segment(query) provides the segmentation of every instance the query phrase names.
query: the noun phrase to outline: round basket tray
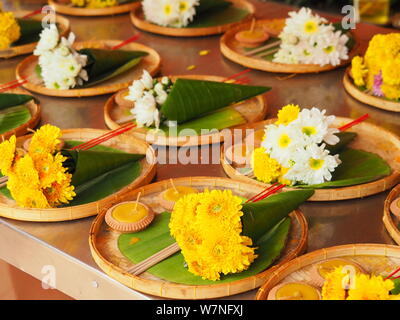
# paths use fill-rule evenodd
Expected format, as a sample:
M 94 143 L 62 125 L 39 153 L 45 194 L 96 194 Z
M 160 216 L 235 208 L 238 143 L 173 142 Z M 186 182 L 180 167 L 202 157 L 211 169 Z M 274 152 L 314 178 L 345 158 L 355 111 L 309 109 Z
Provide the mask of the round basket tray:
M 133 80 L 138 78 L 142 75 L 143 70 L 147 70 L 151 75 L 155 75 L 159 71 L 161 63 L 161 59 L 158 53 L 154 50 L 144 45 L 137 43 L 129 43 L 120 50 L 128 50 L 149 52 L 149 55 L 143 58 L 138 65 L 127 71 L 115 77 L 95 85 L 92 87 L 78 89 L 64 90 L 49 89 L 44 86 L 41 80 L 35 72 L 35 68 L 38 62 L 38 57 L 32 55 L 26 58 L 18 64 L 16 71 L 17 78 L 21 80 L 25 77 L 29 81 L 22 85 L 27 89 L 31 91 L 50 96 L 67 97 L 78 97 L 102 95 L 112 93 L 122 89 L 128 87 Z M 122 42 L 118 40 L 97 40 L 91 41 L 77 42 L 74 46 L 77 50 L 85 48 L 110 48 Z
M 381 244 L 350 244 L 321 249 L 304 255 L 286 263 L 279 268 L 274 270 L 273 274 L 258 291 L 256 297 L 257 300 L 267 300 L 269 292 L 278 284 L 289 282 L 305 282 L 314 285 L 312 278 L 311 272 L 313 264 L 334 258 L 344 258 L 353 261 L 362 267 L 367 273 L 387 276 L 400 266 L 400 247 Z
M 169 282 L 155 277 L 147 273 L 143 273 L 139 276 L 134 276 L 126 271 L 134 265 L 118 250 L 117 241 L 120 233 L 110 230 L 104 220 L 107 209 L 104 209 L 93 222 L 90 232 L 89 242 L 93 258 L 103 271 L 116 280 L 133 289 L 149 294 L 166 298 L 189 299 L 204 299 L 228 296 L 248 291 L 259 287 L 272 273 L 278 266 L 304 252 L 307 242 L 308 227 L 304 216 L 298 209 L 290 214 L 292 222 L 288 242 L 281 256 L 272 267 L 254 276 L 228 283 L 209 285 L 187 285 Z M 248 197 L 262 191 L 263 188 L 249 184 L 224 178 L 208 177 L 189 177 L 174 179 L 174 184 L 178 186 L 183 185 L 199 188 L 230 189 L 237 195 Z M 170 187 L 170 181 L 166 180 L 145 186 L 124 195 L 122 201 L 136 199 L 138 193 L 141 192 L 141 201 L 152 208 L 155 213 L 160 213 L 165 211 L 159 204 L 157 196 L 162 192 Z
M 270 72 L 281 73 L 317 73 L 332 70 L 348 64 L 357 53 L 358 49 L 358 41 L 349 54 L 349 59 L 342 61 L 340 65 L 335 66 L 329 65 L 322 66 L 313 64 L 290 64 L 276 63 L 262 58 L 247 56 L 245 55 L 246 51 L 235 38 L 235 34 L 240 31 L 249 30 L 251 26 L 251 22 L 246 22 L 230 29 L 220 38 L 220 48 L 223 55 L 228 59 L 234 62 L 249 68 Z M 274 19 L 272 20 L 269 19 L 265 20 L 257 20 L 257 26 L 264 26 L 273 32 L 275 37 L 282 31 L 276 26 L 281 26 L 284 19 Z
M 0 58 L 9 58 L 21 55 L 32 53 L 36 47 L 37 42 L 32 42 L 34 43 L 30 43 L 22 45 L 13 46 L 7 49 L 0 50 Z M 70 30 L 70 24 L 69 20 L 64 17 L 56 15 L 56 22 L 59 32 L 60 36 L 65 36 Z M 15 16 L 19 18 L 29 14 L 29 11 L 20 11 L 15 13 Z M 36 20 L 41 21 L 45 15 L 43 14 L 39 14 L 30 18 Z
M 55 0 L 49 0 L 48 3 L 53 6 L 56 11 L 63 14 L 75 16 L 101 16 L 114 15 L 124 13 L 131 11 L 136 4 L 135 2 L 125 4 L 106 8 L 81 8 L 72 6 L 71 4 L 65 1 Z
M 393 239 L 399 246 L 400 244 L 400 219 L 391 213 L 390 206 L 393 201 L 397 198 L 400 197 L 400 185 L 397 185 L 389 194 L 385 201 L 384 205 L 384 209 L 383 220 L 386 229 Z
M 25 104 L 29 109 L 31 114 L 31 118 L 25 123 L 15 128 L 0 135 L 1 142 L 2 140 L 7 139 L 13 135 L 17 136 L 21 136 L 27 133 L 28 129 L 32 129 L 36 127 L 40 120 L 41 110 L 41 105 L 34 100 L 31 100 Z M 30 93 L 20 88 L 14 88 L 16 89 L 11 89 L 5 92 L 8 93 L 23 94 L 30 95 Z
M 117 192 L 98 201 L 76 206 L 47 209 L 28 209 L 18 207 L 13 200 L 8 199 L 4 195 L 0 194 L 0 216 L 17 220 L 40 222 L 46 222 L 65 221 L 78 219 L 95 215 L 110 204 L 118 201 L 123 194 L 140 186 L 150 183 L 156 174 L 155 155 L 154 151 L 149 145 L 144 142 L 127 135 L 119 135 L 101 144 L 102 145 L 118 149 L 126 152 L 147 154 L 145 158 L 141 160 L 141 173 L 138 178 L 133 181 L 128 185 Z M 62 131 L 62 137 L 67 140 L 86 141 L 96 138 L 108 131 L 103 130 L 90 129 L 70 129 Z M 28 135 L 17 139 L 17 146 L 22 147 L 24 142 L 32 137 Z
M 211 35 L 220 34 L 224 32 L 236 24 L 251 18 L 255 12 L 254 6 L 249 2 L 245 0 L 227 0 L 232 2 L 235 7 L 248 11 L 249 13 L 245 18 L 239 21 L 232 23 L 224 24 L 216 26 L 204 27 L 188 28 L 190 27 L 183 28 L 179 28 L 165 27 L 161 26 L 148 22 L 145 20 L 141 4 L 139 3 L 136 4 L 131 13 L 131 20 L 134 25 L 138 28 L 145 31 L 157 34 L 179 37 L 189 37 L 206 36 Z
M 144 128 L 135 128 L 130 131 L 134 136 L 151 144 L 171 146 L 195 146 L 223 142 L 226 132 L 219 132 L 202 135 L 185 136 L 171 137 L 161 134 L 152 133 L 148 130 Z M 247 122 L 246 124 L 230 128 L 232 129 L 240 129 L 245 127 L 249 124 L 259 121 L 265 118 L 267 111 L 267 105 L 263 94 L 235 105 L 234 108 L 243 115 Z M 129 108 L 119 106 L 116 101 L 117 94 L 123 95 L 123 92 L 120 92 L 110 98 L 106 103 L 104 109 L 104 116 L 106 125 L 112 129 L 116 129 L 120 127 L 119 120 L 125 118 L 127 111 L 129 114 Z M 216 76 L 196 75 L 188 75 L 186 76 L 174 76 L 170 79 L 182 78 L 214 81 L 223 81 L 224 78 Z
M 343 78 L 343 83 L 344 87 L 349 95 L 350 95 L 355 99 L 361 102 L 380 109 L 397 112 L 400 112 L 400 102 L 397 102 L 386 99 L 385 98 L 377 97 L 362 91 L 354 84 L 352 78 L 350 74 L 350 66 L 346 71 Z
M 363 122 L 352 128 L 351 131 L 358 133 L 357 138 L 348 145 L 353 148 L 377 154 L 385 160 L 392 167 L 392 172 L 390 175 L 375 181 L 358 185 L 346 187 L 321 189 L 316 189 L 314 194 L 308 201 L 333 201 L 360 198 L 379 193 L 391 188 L 400 181 L 400 162 L 397 160 L 400 155 L 400 140 L 398 136 L 384 129 L 369 123 Z M 225 172 L 230 178 L 241 181 L 252 183 L 266 188 L 268 185 L 251 178 L 241 173 L 237 170 L 240 166 L 229 160 L 229 155 L 234 154 L 233 148 L 242 147 L 244 142 L 231 146 L 222 148 L 221 153 L 221 162 Z M 256 138 L 262 136 L 256 132 L 264 131 L 265 125 L 274 123 L 277 119 L 270 119 L 256 124 L 251 128 L 254 128 L 255 142 L 255 147 L 258 147 L 261 141 Z M 350 118 L 336 117 L 335 125 L 338 127 L 352 121 Z M 293 190 L 296 188 L 285 188 L 282 190 Z

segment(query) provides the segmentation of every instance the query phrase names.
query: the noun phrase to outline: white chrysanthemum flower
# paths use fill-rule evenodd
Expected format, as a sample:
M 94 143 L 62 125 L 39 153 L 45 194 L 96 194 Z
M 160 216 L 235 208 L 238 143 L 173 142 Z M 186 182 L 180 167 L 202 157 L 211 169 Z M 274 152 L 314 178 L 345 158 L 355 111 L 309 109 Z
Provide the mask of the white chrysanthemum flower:
M 303 7 L 298 11 L 289 12 L 289 17 L 286 21 L 285 28 L 284 26 L 283 32 L 285 33 L 297 35 L 301 37 L 307 36 L 308 37 L 319 33 L 321 25 L 329 22 L 325 19 L 317 15 L 314 15 L 311 9 Z
M 39 56 L 45 52 L 54 49 L 57 45 L 59 41 L 59 33 L 57 28 L 55 24 L 51 24 L 48 28 L 44 28 L 41 33 L 40 35 L 40 39 L 34 51 L 34 55 Z
M 333 145 L 339 142 L 339 138 L 334 134 L 339 132 L 339 130 L 335 128 L 330 128 L 335 120 L 335 116 L 325 116 L 326 110 L 320 110 L 316 108 L 311 109 L 302 109 L 297 119 L 291 123 L 295 127 L 303 134 L 307 145 L 312 144 L 319 144 L 323 142 L 323 141 L 331 145 Z
M 179 4 L 177 0 L 143 0 L 142 3 L 143 10 L 146 20 L 159 25 L 164 26 L 174 26 L 179 24 L 180 19 L 179 8 Z
M 147 126 L 148 127 L 154 125 L 159 129 L 160 119 L 160 115 L 155 98 L 151 93 L 145 92 L 142 98 L 136 101 L 134 107 L 131 111 L 134 116 L 139 127 Z
M 265 148 L 267 153 L 273 158 L 277 160 L 282 166 L 287 167 L 291 167 L 293 163 L 292 164 L 294 154 L 298 148 L 304 148 L 305 142 L 303 135 L 299 134 L 299 133 L 295 127 L 291 125 L 286 126 L 282 125 L 267 125 L 265 132 L 265 138 L 262 143 L 261 146 Z
M 282 48 L 274 55 L 273 62 L 279 63 L 290 64 L 298 64 L 299 62 L 299 60 L 293 49 L 296 49 L 294 48 Z
M 299 149 L 295 155 L 295 162 L 292 168 L 283 176 L 287 179 L 308 185 L 320 184 L 332 180 L 332 174 L 341 162 L 338 155 L 329 155 L 329 151 L 325 149 L 325 144 L 319 146 L 315 144 L 311 144 L 304 149 Z
M 200 1 L 198 0 L 178 0 L 179 4 L 180 25 L 180 27 L 184 27 L 188 25 L 189 23 L 193 21 L 195 14 L 196 16 L 196 11 L 195 7 L 199 5 Z
M 143 0 L 142 3 L 143 10 L 146 20 L 151 22 L 162 26 L 177 27 L 184 27 L 194 20 L 193 19 L 196 14 L 196 9 L 195 7 L 199 5 L 200 0 Z
M 348 53 L 348 48 L 346 45 L 349 39 L 349 37 L 340 31 L 330 33 L 319 39 L 318 44 L 319 54 L 315 58 L 315 63 L 323 66 L 329 64 L 336 66 L 341 64 L 341 60 L 346 60 L 349 58 Z

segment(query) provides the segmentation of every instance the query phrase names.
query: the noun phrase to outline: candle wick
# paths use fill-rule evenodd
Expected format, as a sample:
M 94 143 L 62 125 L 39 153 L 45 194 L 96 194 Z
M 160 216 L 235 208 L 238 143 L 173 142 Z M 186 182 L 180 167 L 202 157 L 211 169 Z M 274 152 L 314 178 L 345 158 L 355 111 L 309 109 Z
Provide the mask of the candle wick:
M 137 210 L 137 208 L 141 194 L 141 192 L 139 192 L 137 197 L 134 209 L 134 212 L 138 211 Z
M 173 188 L 176 194 L 179 194 L 179 192 L 176 188 L 174 184 L 173 180 L 171 177 L 170 181 Z
M 253 33 L 255 25 L 255 23 L 256 19 L 254 18 L 253 18 L 250 30 L 250 33 Z

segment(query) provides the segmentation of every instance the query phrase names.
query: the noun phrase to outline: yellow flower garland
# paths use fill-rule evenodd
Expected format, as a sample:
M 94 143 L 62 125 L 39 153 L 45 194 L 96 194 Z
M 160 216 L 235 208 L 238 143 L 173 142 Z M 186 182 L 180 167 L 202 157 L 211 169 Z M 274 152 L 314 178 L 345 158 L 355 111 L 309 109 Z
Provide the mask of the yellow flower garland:
M 71 0 L 71 3 L 75 6 L 79 7 L 96 8 L 101 8 L 112 7 L 118 5 L 118 1 L 116 0 Z
M 230 190 L 206 190 L 205 192 L 187 195 L 176 202 L 169 225 L 171 234 L 176 240 L 180 247 L 190 272 L 209 280 L 219 280 L 221 273 L 226 274 L 240 272 L 247 269 L 258 255 L 254 254 L 255 248 L 251 248 L 252 242 L 250 238 L 241 235 L 242 229 L 241 218 L 243 214 L 241 210 L 242 200 L 238 197 L 234 196 Z
M 362 57 L 358 56 L 357 56 L 353 58 L 352 63 L 352 70 L 351 68 L 353 78 L 356 85 L 359 86 L 365 86 L 366 82 L 365 83 L 365 79 L 368 74 L 368 70 L 367 70 Z

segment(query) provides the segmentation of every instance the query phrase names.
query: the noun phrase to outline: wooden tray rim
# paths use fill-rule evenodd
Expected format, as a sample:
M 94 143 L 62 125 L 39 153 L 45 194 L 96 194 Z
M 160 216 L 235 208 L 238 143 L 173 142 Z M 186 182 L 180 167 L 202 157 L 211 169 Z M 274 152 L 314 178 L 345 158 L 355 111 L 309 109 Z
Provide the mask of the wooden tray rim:
M 103 256 L 97 247 L 96 242 L 97 234 L 103 222 L 107 208 L 104 208 L 94 220 L 90 228 L 89 243 L 92 256 L 96 263 L 106 274 L 131 288 L 145 293 L 159 296 L 163 298 L 186 299 L 208 299 L 228 296 L 252 290 L 260 286 L 264 281 L 274 270 L 285 262 L 290 260 L 304 252 L 307 246 L 308 225 L 304 215 L 299 209 L 291 212 L 291 219 L 296 219 L 300 225 L 302 234 L 297 245 L 296 249 L 291 251 L 279 265 L 274 265 L 262 272 L 254 276 L 224 284 L 204 285 L 187 285 L 167 282 L 163 280 L 144 279 L 139 276 L 135 276 L 110 262 Z M 240 190 L 244 186 L 254 188 L 246 183 L 231 180 L 226 178 L 214 177 L 187 177 L 173 179 L 176 185 L 186 184 L 188 180 L 190 185 L 200 185 L 204 186 L 204 182 L 210 181 L 214 187 L 228 185 L 228 187 L 234 187 Z M 169 187 L 169 180 L 164 180 L 148 185 L 139 188 L 129 193 L 129 198 L 140 192 L 143 196 L 147 193 L 153 193 L 154 188 L 162 190 Z M 259 192 L 263 189 L 259 188 Z M 255 187 L 255 192 L 258 191 Z M 215 292 L 208 292 L 212 290 Z
M 139 177 L 123 188 L 115 193 L 97 201 L 85 204 L 61 208 L 39 209 L 12 207 L 0 202 L 0 216 L 21 221 L 44 222 L 54 222 L 75 220 L 95 215 L 106 206 L 119 200 L 122 195 L 129 191 L 151 182 L 155 175 L 156 171 L 156 158 L 154 149 L 149 145 L 131 136 L 124 135 L 123 137 L 126 141 L 135 145 L 146 154 L 147 158 L 142 160 L 142 171 Z M 70 129 L 62 130 L 63 136 L 70 135 L 74 136 L 74 139 L 84 139 L 85 136 L 99 136 L 107 132 L 107 130 L 79 128 L 81 129 Z M 17 145 L 30 138 L 33 135 L 27 135 L 17 139 Z M 116 138 L 120 139 L 122 136 Z

